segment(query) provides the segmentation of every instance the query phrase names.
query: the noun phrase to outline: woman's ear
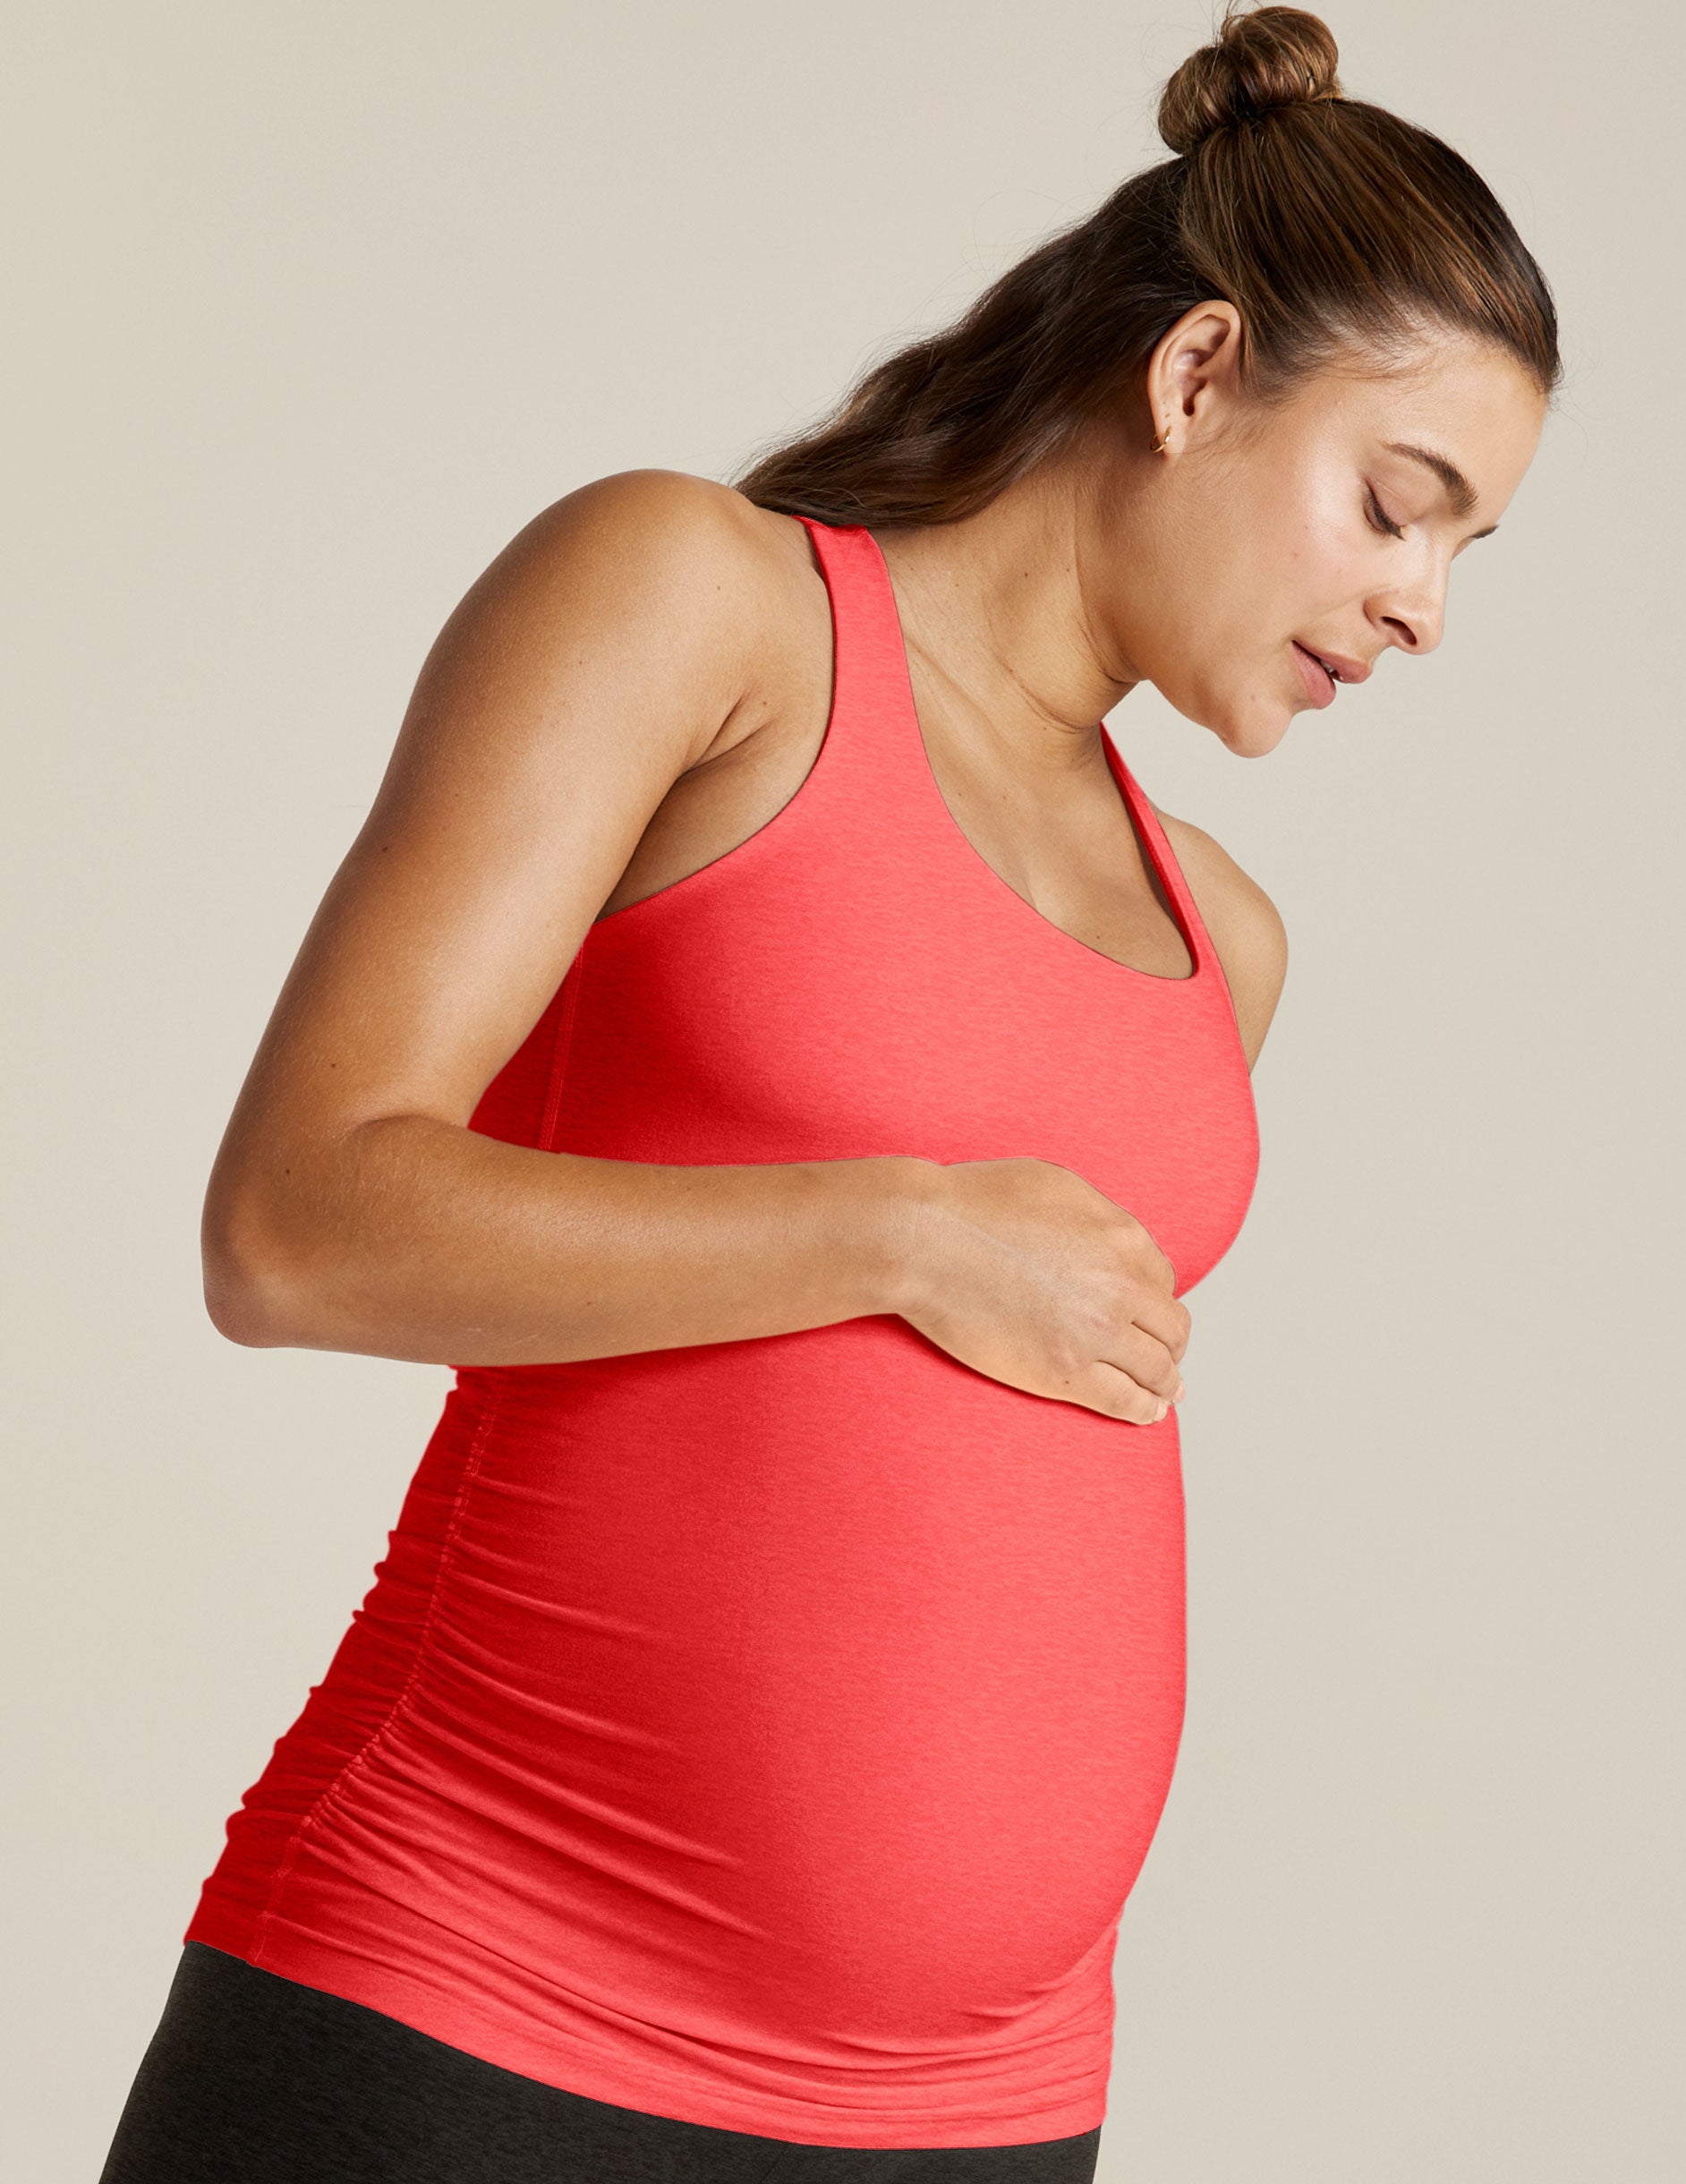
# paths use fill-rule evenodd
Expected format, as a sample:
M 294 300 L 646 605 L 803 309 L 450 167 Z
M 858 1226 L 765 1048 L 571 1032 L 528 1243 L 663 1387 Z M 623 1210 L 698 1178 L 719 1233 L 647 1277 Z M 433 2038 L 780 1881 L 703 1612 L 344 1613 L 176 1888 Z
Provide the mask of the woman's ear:
M 1159 340 L 1148 362 L 1145 379 L 1151 439 L 1155 452 L 1175 456 L 1187 444 L 1190 432 L 1239 393 L 1243 322 L 1239 309 L 1226 301 L 1213 299 L 1193 307 Z

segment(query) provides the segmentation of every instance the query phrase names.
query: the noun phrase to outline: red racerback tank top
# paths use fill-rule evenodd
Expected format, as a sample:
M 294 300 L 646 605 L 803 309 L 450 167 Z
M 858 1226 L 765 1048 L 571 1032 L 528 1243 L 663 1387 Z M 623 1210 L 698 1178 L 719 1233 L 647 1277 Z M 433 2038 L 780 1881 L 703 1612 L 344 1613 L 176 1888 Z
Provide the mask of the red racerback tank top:
M 1168 1793 L 1184 1711 L 1183 1515 L 1178 1413 L 1142 1428 L 995 1382 L 887 1313 L 797 1333 L 551 1365 L 459 1369 L 370 1590 L 326 1673 L 235 1815 L 185 1937 L 379 2011 L 514 2072 L 644 2112 L 813 2144 L 868 2147 L 1013 2145 L 1090 2131 L 1106 2113 L 1117 1924 Z M 923 746 L 889 570 L 869 530 L 809 525 L 833 610 L 834 694 L 823 744 L 801 789 L 761 830 L 713 863 L 595 922 L 544 1015 L 481 1098 L 470 1126 L 513 1143 L 644 1163 L 758 1164 L 911 1153 L 941 1162 L 1030 1155 L 1067 1165 L 1144 1220 L 1189 1290 L 1236 1238 L 1252 1195 L 1258 1147 L 1250 1081 L 1224 975 L 1162 827 L 1110 740 L 1107 759 L 1192 953 L 1193 975 L 1168 979 L 1118 964 L 1043 918 L 975 851 L 944 804 Z

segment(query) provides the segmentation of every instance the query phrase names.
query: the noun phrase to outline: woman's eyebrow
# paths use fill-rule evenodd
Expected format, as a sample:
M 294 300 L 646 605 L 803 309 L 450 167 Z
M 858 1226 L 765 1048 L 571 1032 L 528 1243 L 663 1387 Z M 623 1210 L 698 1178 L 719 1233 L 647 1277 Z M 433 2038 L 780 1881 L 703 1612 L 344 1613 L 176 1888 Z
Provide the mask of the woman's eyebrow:
M 1460 519 L 1468 516 L 1476 506 L 1479 495 L 1462 472 L 1447 457 L 1435 451 L 1412 443 L 1391 442 L 1385 444 L 1390 450 L 1418 462 L 1431 471 L 1444 487 L 1454 515 Z

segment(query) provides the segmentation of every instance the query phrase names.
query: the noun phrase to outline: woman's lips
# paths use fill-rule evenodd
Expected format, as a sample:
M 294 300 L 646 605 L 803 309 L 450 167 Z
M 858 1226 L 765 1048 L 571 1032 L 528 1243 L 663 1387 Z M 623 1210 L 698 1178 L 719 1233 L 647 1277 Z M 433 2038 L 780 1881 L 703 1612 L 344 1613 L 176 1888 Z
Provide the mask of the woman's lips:
M 1312 704 L 1320 709 L 1333 703 L 1337 685 L 1319 659 L 1297 641 L 1291 641 L 1303 682 Z

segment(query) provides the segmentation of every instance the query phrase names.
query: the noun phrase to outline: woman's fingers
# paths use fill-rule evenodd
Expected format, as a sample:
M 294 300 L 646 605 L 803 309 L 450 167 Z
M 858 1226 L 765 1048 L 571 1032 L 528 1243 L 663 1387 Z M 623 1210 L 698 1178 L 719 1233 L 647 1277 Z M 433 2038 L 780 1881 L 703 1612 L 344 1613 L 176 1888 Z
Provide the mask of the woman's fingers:
M 1174 1398 L 1144 1385 L 1129 1374 L 1101 1360 L 1089 1369 L 1075 1398 L 1103 1414 L 1134 1424 L 1145 1425 L 1160 1422 L 1168 1413 Z
M 1104 1345 L 1098 1364 L 1111 1368 L 1137 1384 L 1158 1402 L 1178 1402 L 1185 1392 L 1178 1361 L 1166 1340 L 1147 1329 L 1137 1320 L 1128 1326 L 1114 1343 Z

